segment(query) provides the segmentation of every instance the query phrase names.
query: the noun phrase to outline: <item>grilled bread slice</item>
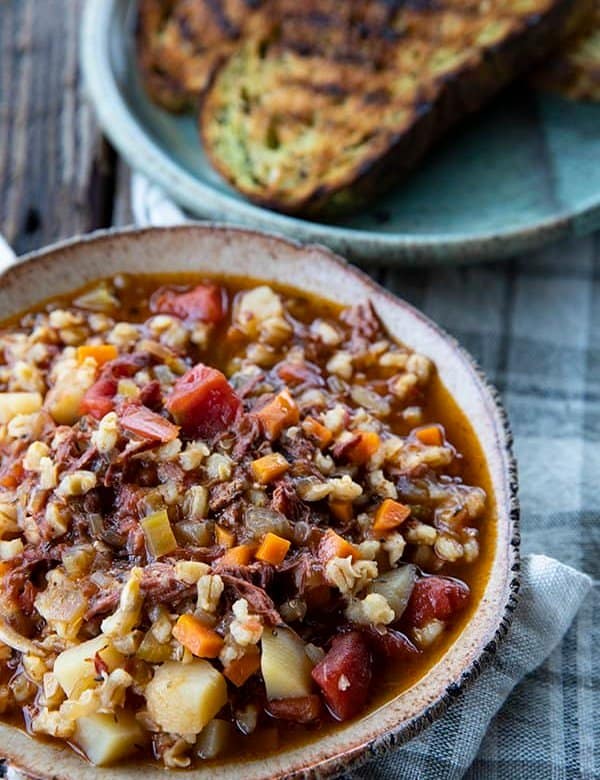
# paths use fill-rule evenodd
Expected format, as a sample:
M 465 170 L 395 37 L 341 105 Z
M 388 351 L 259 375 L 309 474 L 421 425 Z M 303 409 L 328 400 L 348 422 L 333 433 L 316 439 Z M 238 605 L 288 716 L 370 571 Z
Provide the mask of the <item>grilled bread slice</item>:
M 462 118 L 476 110 L 506 84 L 530 68 L 578 24 L 590 5 L 588 0 L 345 0 L 304 0 L 302 4 L 289 0 L 280 0 L 269 14 L 261 14 L 261 22 L 219 69 L 201 104 L 200 128 L 205 149 L 215 168 L 238 190 L 257 203 L 287 213 L 323 218 L 360 208 L 412 170 L 435 141 Z
M 584 27 L 557 52 L 552 55 L 533 76 L 532 81 L 533 85 L 542 89 L 558 93 L 572 100 L 600 102 L 600 0 L 595 0 L 593 14 Z
M 153 101 L 169 111 L 180 112 L 196 107 L 198 98 L 209 82 L 215 68 L 236 46 L 249 20 L 263 4 L 263 0 L 140 0 L 137 29 L 137 50 L 138 62 L 147 91 Z

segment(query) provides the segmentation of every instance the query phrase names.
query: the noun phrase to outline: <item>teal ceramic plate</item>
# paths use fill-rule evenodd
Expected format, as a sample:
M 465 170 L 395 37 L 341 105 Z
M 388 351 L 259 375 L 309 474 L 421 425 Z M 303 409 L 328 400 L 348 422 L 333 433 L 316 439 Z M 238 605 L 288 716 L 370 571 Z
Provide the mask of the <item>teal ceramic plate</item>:
M 600 227 L 600 105 L 576 104 L 529 90 L 525 85 L 516 85 L 481 114 L 473 118 L 436 150 L 409 180 L 359 214 L 333 223 L 323 224 L 284 216 L 253 205 L 233 191 L 210 167 L 199 144 L 194 117 L 174 117 L 149 103 L 138 80 L 133 45 L 136 0 L 87 0 L 82 35 L 82 64 L 87 88 L 105 132 L 130 164 L 156 182 L 193 215 L 270 229 L 297 239 L 324 243 L 352 259 L 404 264 L 448 263 L 493 258 L 519 253 L 560 237 L 588 232 Z

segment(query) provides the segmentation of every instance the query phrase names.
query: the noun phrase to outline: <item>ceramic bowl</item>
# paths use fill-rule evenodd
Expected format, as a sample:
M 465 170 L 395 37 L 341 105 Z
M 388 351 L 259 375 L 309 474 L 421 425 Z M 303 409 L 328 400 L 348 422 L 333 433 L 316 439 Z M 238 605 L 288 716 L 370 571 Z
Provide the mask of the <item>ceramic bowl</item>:
M 518 586 L 518 528 L 517 484 L 507 420 L 495 394 L 465 351 L 425 316 L 322 247 L 303 246 L 275 236 L 246 230 L 206 225 L 187 225 L 179 227 L 100 233 L 56 245 L 29 255 L 16 265 L 7 268 L 0 279 L 0 310 L 3 318 L 33 306 L 49 296 L 66 293 L 94 279 L 121 272 L 135 273 L 187 271 L 242 275 L 292 285 L 309 293 L 328 296 L 345 305 L 370 300 L 391 334 L 435 361 L 440 377 L 471 422 L 487 459 L 497 506 L 496 547 L 486 590 L 473 616 L 446 654 L 418 683 L 377 710 L 299 747 L 291 747 L 265 759 L 236 761 L 183 773 L 185 777 L 199 778 L 261 780 L 276 778 L 319 778 L 336 775 L 369 758 L 376 757 L 412 738 L 443 712 L 460 688 L 476 676 L 508 629 Z M 148 780 L 164 777 L 164 770 L 141 762 L 122 768 L 96 769 L 59 743 L 35 741 L 19 730 L 0 724 L 0 753 L 12 767 L 36 778 Z

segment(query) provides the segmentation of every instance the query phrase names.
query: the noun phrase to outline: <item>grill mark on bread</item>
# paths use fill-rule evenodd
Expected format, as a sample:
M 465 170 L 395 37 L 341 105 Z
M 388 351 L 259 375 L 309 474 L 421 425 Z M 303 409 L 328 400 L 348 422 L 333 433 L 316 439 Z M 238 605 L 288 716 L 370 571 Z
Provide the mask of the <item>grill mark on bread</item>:
M 289 1 L 280 0 L 281 20 L 263 20 L 217 74 L 203 102 L 201 129 L 207 152 L 214 165 L 239 190 L 259 204 L 288 213 L 325 217 L 360 208 L 417 164 L 430 146 L 462 117 L 480 108 L 498 89 L 538 58 L 576 17 L 583 18 L 587 0 L 542 0 L 524 11 L 492 2 L 484 13 L 474 1 L 455 6 L 452 1 L 412 0 L 390 3 L 310 3 L 288 12 Z M 248 81 L 243 115 L 236 114 L 237 94 L 244 87 L 244 72 L 250 68 L 260 92 Z M 271 146 L 269 130 L 278 127 L 278 143 Z

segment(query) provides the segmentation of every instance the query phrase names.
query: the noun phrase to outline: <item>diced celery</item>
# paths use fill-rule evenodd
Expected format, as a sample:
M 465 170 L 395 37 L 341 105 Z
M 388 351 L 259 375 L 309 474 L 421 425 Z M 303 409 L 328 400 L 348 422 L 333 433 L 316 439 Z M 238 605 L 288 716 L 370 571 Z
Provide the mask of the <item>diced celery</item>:
M 166 509 L 162 509 L 149 515 L 140 522 L 145 536 L 147 548 L 150 554 L 155 558 L 159 558 L 172 552 L 176 549 L 177 543 L 169 519 L 168 514 Z

